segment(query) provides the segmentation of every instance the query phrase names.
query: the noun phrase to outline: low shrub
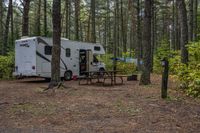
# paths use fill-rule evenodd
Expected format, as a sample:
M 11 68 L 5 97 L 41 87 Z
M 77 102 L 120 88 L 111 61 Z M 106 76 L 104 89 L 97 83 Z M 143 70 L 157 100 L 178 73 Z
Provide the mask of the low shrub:
M 120 71 L 121 74 L 125 74 L 128 75 L 132 74 L 136 72 L 136 65 L 133 63 L 119 62 L 117 62 L 117 70 Z
M 169 65 L 170 69 L 169 67 L 170 71 L 169 69 L 170 74 L 172 74 L 176 73 L 175 70 L 176 72 L 175 68 L 176 68 L 175 66 L 180 64 L 181 59 L 180 55 L 180 51 L 174 51 L 170 50 L 169 46 L 170 45 L 166 43 L 162 43 L 161 45 L 162 46 L 158 48 L 156 54 L 155 52 L 154 63 L 153 69 L 154 73 L 156 73 L 161 74 L 163 69 L 162 64 L 161 66 L 161 62 L 164 58 L 167 59 L 168 59 L 170 66 Z
M 181 63 L 177 66 L 176 67 L 176 74 L 181 83 L 181 87 L 185 89 L 188 95 L 191 95 L 195 97 L 200 97 L 200 51 L 200 42 L 195 42 L 197 43 L 191 43 L 186 47 L 188 47 L 189 57 L 189 61 L 188 65 L 182 64 Z
M 154 59 L 154 72 L 159 73 L 161 73 L 163 69 L 161 64 L 161 60 L 164 58 L 166 58 L 169 60 L 170 70 L 169 70 L 171 75 L 180 81 L 180 88 L 184 89 L 188 95 L 196 97 L 200 97 L 200 51 L 200 42 L 195 42 L 197 43 L 191 43 L 186 47 L 188 47 L 189 57 L 189 61 L 187 65 L 182 63 L 181 62 L 180 51 L 170 51 L 167 45 L 162 45 L 157 51 L 156 55 Z
M 106 54 L 102 56 L 98 59 L 101 61 L 104 63 L 105 63 L 106 67 L 106 70 L 112 70 L 113 68 L 113 63 L 111 59 L 113 56 L 112 54 Z
M 196 64 L 197 65 L 191 64 L 187 64 L 189 65 L 181 64 L 180 62 L 180 64 L 176 66 L 176 74 L 175 76 L 179 79 L 180 83 L 180 87 L 185 90 L 188 95 L 191 95 L 195 97 L 200 97 L 200 63 Z
M 117 70 L 121 72 L 121 74 L 128 74 L 126 75 L 130 74 L 134 74 L 132 73 L 136 72 L 136 65 L 133 63 L 129 63 L 121 61 L 117 61 Z M 113 60 L 111 58 L 114 56 L 111 54 L 107 54 L 103 56 L 99 59 L 104 62 L 106 66 L 106 70 L 113 70 Z
M 12 74 L 14 66 L 14 54 L 12 53 L 10 53 L 6 56 L 0 56 L 0 79 L 10 79 L 12 76 Z

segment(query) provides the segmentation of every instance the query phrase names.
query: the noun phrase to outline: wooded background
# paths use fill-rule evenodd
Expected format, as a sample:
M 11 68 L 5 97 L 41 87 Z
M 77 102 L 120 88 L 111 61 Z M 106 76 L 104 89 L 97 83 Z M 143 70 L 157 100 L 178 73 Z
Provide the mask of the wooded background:
M 148 27 L 143 27 L 144 15 L 144 7 L 145 5 L 143 0 L 69 0 L 61 0 L 62 9 L 61 10 L 61 18 L 62 36 L 72 40 L 75 40 L 89 42 L 101 42 L 105 47 L 107 52 L 111 52 L 113 45 L 117 45 L 117 55 L 121 57 L 122 53 L 128 51 L 126 50 L 134 49 L 137 57 L 143 57 L 143 50 L 142 42 L 144 39 L 142 29 L 148 33 Z M 3 56 L 14 49 L 14 41 L 22 36 L 43 36 L 52 37 L 52 0 L 3 0 L 0 3 L 0 52 Z M 199 26 L 197 23 L 200 19 L 198 15 L 198 0 L 154 0 L 150 0 L 151 4 L 148 8 L 151 8 L 150 11 L 149 17 L 151 17 L 151 23 L 149 23 L 149 27 L 151 27 L 151 42 L 147 42 L 151 45 L 152 55 L 162 40 L 171 42 L 169 46 L 172 50 L 179 50 L 181 47 L 181 23 L 188 23 L 188 37 L 189 41 L 198 40 Z M 181 15 L 178 11 L 179 8 L 182 13 L 182 9 L 187 13 L 187 16 Z M 184 10 L 185 5 L 187 11 Z M 183 30 L 186 30 L 186 26 Z

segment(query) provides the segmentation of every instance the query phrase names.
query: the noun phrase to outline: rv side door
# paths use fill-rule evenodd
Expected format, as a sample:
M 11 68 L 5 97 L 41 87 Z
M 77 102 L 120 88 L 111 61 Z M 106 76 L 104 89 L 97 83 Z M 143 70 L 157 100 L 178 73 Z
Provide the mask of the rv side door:
M 80 49 L 79 54 L 79 73 L 80 75 L 84 75 L 85 74 L 84 71 L 87 71 L 87 67 L 86 58 L 87 58 L 86 53 L 87 55 L 86 50 Z
M 93 69 L 93 54 L 91 50 L 87 50 L 86 52 L 87 66 L 87 71 L 92 71 Z

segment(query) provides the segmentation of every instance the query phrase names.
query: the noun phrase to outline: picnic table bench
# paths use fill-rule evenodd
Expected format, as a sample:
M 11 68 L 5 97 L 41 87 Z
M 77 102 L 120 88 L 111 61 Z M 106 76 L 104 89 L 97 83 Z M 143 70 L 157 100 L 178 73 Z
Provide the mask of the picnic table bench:
M 86 84 L 92 83 L 92 79 L 97 79 L 97 83 L 103 83 L 103 85 L 105 85 L 105 81 L 108 79 L 110 79 L 111 83 L 111 85 L 116 84 L 116 78 L 120 78 L 121 80 L 121 84 L 125 83 L 124 82 L 123 78 L 125 77 L 129 77 L 126 75 L 118 75 L 117 73 L 121 71 L 85 71 L 85 73 L 84 71 L 85 75 L 84 77 L 80 77 L 79 80 L 79 85 L 80 85 L 82 80 L 86 80 L 87 82 Z M 104 81 L 100 82 L 100 80 L 101 79 Z

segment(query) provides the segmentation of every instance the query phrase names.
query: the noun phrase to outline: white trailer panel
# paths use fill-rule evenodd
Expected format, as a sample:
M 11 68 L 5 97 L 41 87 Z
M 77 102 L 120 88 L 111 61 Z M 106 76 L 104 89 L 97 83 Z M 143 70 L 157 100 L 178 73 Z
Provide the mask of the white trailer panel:
M 52 77 L 51 76 L 51 69 L 52 47 L 53 43 L 52 38 L 40 37 L 29 37 L 31 38 L 27 38 L 21 39 L 16 41 L 15 54 L 15 58 L 16 70 L 15 75 L 28 76 L 38 76 L 48 78 Z M 85 62 L 86 67 L 90 66 L 89 67 L 89 68 L 85 70 L 97 71 L 95 70 L 105 69 L 105 64 L 100 62 L 94 62 L 93 64 L 93 56 L 105 54 L 105 52 L 103 46 L 99 44 L 90 43 L 73 41 L 66 39 L 62 38 L 61 41 L 60 69 L 60 73 L 61 77 L 65 77 L 70 74 L 70 78 L 74 76 L 82 76 L 81 71 L 81 56 L 80 51 L 83 51 L 85 53 L 85 57 L 87 57 L 87 66 Z M 86 56 L 88 50 L 92 52 L 89 55 L 90 58 L 88 58 L 88 55 Z M 84 64 L 83 62 L 82 65 Z
M 25 76 L 36 76 L 36 52 L 35 52 L 36 50 L 35 39 L 33 38 L 29 39 L 24 39 L 17 41 L 16 40 L 15 51 L 15 61 L 16 75 L 20 75 L 23 74 Z

